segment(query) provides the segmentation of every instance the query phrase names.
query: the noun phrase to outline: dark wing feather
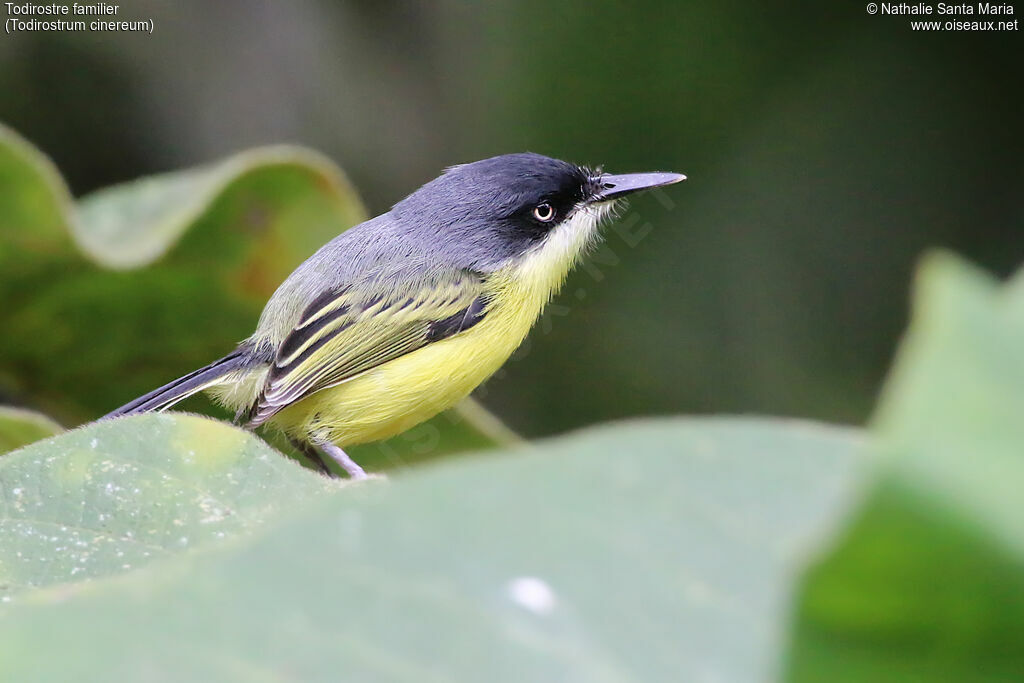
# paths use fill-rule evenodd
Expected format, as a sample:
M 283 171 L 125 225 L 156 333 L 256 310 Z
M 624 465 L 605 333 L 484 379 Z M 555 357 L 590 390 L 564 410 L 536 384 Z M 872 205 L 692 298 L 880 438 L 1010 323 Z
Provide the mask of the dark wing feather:
M 470 272 L 461 272 L 440 280 L 435 280 L 417 288 L 411 285 L 398 292 L 362 300 L 353 292 L 345 289 L 323 295 L 312 303 L 279 347 L 262 392 L 250 413 L 249 426 L 258 426 L 287 406 L 317 391 L 334 386 L 382 364 L 471 327 L 486 315 L 487 301 L 480 276 Z

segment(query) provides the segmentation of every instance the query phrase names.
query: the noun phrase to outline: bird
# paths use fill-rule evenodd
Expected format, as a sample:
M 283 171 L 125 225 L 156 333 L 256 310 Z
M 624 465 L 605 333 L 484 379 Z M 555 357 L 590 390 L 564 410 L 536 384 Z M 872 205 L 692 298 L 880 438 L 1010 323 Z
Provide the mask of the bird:
M 613 174 L 530 152 L 507 154 L 452 166 L 383 213 L 341 233 L 295 269 L 267 301 L 254 333 L 228 355 L 121 406 L 102 419 L 166 409 L 203 390 L 235 414 L 235 422 L 250 430 L 267 424 L 276 428 L 326 476 L 335 476 L 321 454 L 336 462 L 352 480 L 366 478 L 366 471 L 345 452 L 347 446 L 384 439 L 409 429 L 459 402 L 500 368 L 519 345 L 580 258 L 600 239 L 600 229 L 626 195 L 683 181 L 686 176 L 669 172 Z

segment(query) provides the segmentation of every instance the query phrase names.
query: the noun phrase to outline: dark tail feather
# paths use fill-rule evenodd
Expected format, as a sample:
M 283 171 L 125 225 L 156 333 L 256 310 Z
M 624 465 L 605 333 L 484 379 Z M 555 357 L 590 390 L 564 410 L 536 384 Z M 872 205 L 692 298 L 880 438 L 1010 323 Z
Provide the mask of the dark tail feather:
M 162 410 L 216 383 L 217 379 L 249 363 L 249 354 L 240 349 L 211 364 L 177 379 L 126 404 L 106 415 L 102 419 L 125 415 Z

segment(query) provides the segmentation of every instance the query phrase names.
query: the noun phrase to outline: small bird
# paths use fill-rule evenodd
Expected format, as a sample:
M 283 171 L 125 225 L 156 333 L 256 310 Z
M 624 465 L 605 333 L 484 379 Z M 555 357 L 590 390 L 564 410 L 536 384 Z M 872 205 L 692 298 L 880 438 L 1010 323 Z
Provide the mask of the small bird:
M 262 313 L 255 333 L 228 355 L 128 403 L 105 417 L 163 410 L 202 390 L 236 413 L 235 421 L 252 430 L 266 423 L 275 426 L 326 475 L 332 474 L 320 452 L 337 462 L 354 480 L 368 475 L 342 448 L 396 435 L 456 404 L 496 371 L 517 348 L 578 259 L 598 238 L 600 225 L 621 198 L 633 192 L 680 182 L 686 177 L 672 172 L 612 175 L 534 153 L 507 154 L 452 167 L 393 206 L 391 210 L 341 233 L 297 268 L 273 294 Z

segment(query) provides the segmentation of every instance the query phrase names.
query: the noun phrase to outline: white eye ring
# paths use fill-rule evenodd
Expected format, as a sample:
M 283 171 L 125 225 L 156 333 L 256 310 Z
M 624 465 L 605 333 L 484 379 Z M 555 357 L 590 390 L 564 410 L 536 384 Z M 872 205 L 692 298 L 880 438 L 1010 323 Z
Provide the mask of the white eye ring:
M 533 215 L 538 221 L 546 223 L 554 219 L 556 213 L 554 207 L 547 203 L 541 203 L 533 209 Z

